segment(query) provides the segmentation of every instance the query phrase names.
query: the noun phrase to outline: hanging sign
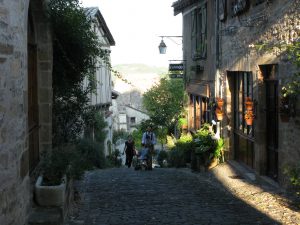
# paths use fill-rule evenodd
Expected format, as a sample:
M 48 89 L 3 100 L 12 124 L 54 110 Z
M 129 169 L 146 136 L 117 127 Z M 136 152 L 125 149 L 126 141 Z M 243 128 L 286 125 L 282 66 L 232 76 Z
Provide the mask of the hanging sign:
M 175 64 L 169 64 L 169 77 L 172 78 L 183 78 L 184 71 L 184 67 L 183 63 L 179 63 Z
M 176 71 L 183 71 L 184 67 L 182 63 L 178 64 L 169 64 L 169 72 Z

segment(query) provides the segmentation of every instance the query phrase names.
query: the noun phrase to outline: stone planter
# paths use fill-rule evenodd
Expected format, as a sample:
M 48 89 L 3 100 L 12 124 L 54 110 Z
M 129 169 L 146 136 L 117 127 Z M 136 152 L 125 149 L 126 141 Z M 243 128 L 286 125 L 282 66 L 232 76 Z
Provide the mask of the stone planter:
M 35 187 L 35 199 L 39 206 L 64 206 L 66 187 L 66 177 L 62 178 L 62 182 L 60 185 L 52 186 L 43 186 L 42 184 L 43 180 L 43 176 L 39 176 L 36 182 Z

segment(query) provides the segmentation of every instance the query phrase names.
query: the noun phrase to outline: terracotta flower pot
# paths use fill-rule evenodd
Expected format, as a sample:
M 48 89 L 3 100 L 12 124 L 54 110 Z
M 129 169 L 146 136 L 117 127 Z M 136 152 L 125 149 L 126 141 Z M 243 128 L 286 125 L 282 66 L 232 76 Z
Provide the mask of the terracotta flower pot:
M 223 107 L 224 103 L 223 99 L 219 98 L 218 97 L 216 101 L 218 108 L 222 109 L 221 108 Z
M 184 124 L 180 127 L 183 129 L 187 129 L 188 127 L 188 125 L 186 124 Z
M 216 112 L 216 116 L 217 120 L 221 121 L 222 119 L 223 121 L 223 113 L 221 112 Z
M 251 98 L 250 97 L 246 97 L 245 102 L 245 106 L 247 110 L 252 110 L 253 108 L 253 102 Z
M 253 118 L 247 118 L 249 119 L 245 119 L 247 125 L 253 125 Z
M 253 108 L 253 102 L 245 102 L 245 106 L 247 110 L 252 110 Z
M 223 114 L 224 114 L 222 110 L 221 109 L 217 107 L 215 113 L 217 120 L 219 120 L 219 121 L 223 120 Z

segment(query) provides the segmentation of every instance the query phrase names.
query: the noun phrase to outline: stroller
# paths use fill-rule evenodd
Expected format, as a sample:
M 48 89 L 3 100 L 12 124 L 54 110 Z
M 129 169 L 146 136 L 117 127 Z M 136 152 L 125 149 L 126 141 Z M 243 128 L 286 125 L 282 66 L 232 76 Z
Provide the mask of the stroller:
M 149 150 L 148 148 L 144 148 L 136 155 L 135 170 L 147 170 L 148 168 L 147 162 L 149 155 Z

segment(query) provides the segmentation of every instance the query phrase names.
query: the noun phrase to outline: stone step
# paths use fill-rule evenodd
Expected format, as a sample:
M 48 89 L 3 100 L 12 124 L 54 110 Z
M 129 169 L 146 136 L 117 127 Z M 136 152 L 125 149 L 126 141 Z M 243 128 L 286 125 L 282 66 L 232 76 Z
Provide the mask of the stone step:
M 56 207 L 57 208 L 33 208 L 31 213 L 30 214 L 29 218 L 28 225 L 63 225 L 63 220 L 62 211 L 60 208 Z

